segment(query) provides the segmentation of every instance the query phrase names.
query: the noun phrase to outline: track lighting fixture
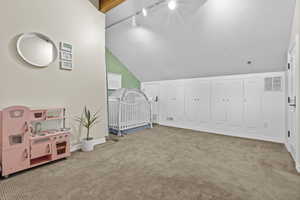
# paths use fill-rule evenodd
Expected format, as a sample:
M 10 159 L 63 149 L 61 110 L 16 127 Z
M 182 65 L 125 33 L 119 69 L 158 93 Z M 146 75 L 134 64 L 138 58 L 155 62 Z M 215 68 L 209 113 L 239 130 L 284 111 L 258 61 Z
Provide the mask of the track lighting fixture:
M 168 8 L 171 10 L 175 10 L 178 6 L 177 0 L 160 0 L 155 3 L 149 6 L 145 7 L 141 10 L 129 16 L 114 23 L 106 27 L 108 29 L 118 24 L 123 22 L 124 21 L 131 19 L 132 21 L 132 26 L 135 27 L 137 26 L 136 17 L 140 15 L 143 15 L 144 17 L 148 16 L 148 12 L 152 10 L 153 8 L 163 4 L 167 4 Z
M 171 0 L 168 2 L 168 6 L 170 10 L 175 10 L 177 6 L 177 4 L 176 0 Z
M 142 12 L 144 17 L 146 17 L 148 14 L 148 12 L 146 8 L 143 8 Z

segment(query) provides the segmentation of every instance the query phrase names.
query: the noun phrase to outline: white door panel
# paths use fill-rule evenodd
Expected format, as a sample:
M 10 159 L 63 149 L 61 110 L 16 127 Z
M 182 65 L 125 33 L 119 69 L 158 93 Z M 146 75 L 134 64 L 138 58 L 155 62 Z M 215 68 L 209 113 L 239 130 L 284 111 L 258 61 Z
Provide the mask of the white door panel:
M 255 78 L 257 79 L 253 78 L 251 79 L 247 79 L 244 81 L 245 95 L 245 105 L 244 109 L 245 113 L 244 117 L 245 121 L 245 124 L 247 128 L 258 128 L 262 127 L 262 103 L 263 83 L 263 79 Z
M 193 81 L 186 81 L 185 86 L 185 113 L 187 122 L 191 122 L 195 123 L 196 119 L 196 113 L 194 109 L 195 107 L 195 103 L 194 99 L 198 98 L 197 97 L 197 93 L 196 95 L 197 90 L 197 86 L 195 81 L 191 80 Z
M 201 123 L 205 123 L 209 122 L 210 116 L 210 82 L 208 81 L 190 80 L 192 81 L 187 81 L 185 85 L 185 109 L 186 119 L 188 123 L 191 123 L 195 125 L 200 125 Z
M 184 85 L 176 84 L 168 83 L 170 84 L 164 84 L 161 88 L 160 110 L 162 118 L 163 121 L 174 122 L 179 122 L 183 120 L 184 120 Z
M 228 81 L 227 82 L 227 90 L 228 100 L 227 115 L 228 125 L 231 126 L 238 127 L 242 126 L 243 121 L 244 107 L 244 95 L 243 80 L 230 80 Z
M 297 58 L 297 41 L 298 43 L 297 39 L 294 45 L 291 49 L 290 49 L 288 57 L 289 67 L 287 74 L 288 82 L 287 80 L 288 86 L 288 96 L 287 115 L 288 121 L 287 126 L 288 130 L 287 141 L 294 159 L 296 155 L 296 150 L 297 146 L 296 141 L 297 140 L 296 135 L 297 130 L 296 127 L 296 122 L 297 124 L 296 117 L 296 78 Z
M 226 99 L 226 85 L 224 81 L 215 81 L 213 82 L 212 83 L 212 117 L 213 121 L 217 123 L 218 124 L 226 122 L 227 116 Z
M 208 123 L 210 119 L 210 82 L 204 82 L 199 85 L 198 93 L 199 93 L 198 97 L 197 101 L 198 100 L 197 106 L 199 110 L 198 114 L 198 118 L 200 123 Z
M 166 121 L 168 113 L 167 107 L 168 109 L 168 95 L 167 90 L 168 92 L 168 87 L 165 85 L 161 85 L 160 87 L 160 91 L 159 108 L 159 121 Z
M 158 123 L 159 109 L 159 98 L 160 94 L 159 93 L 159 89 L 160 85 L 156 83 L 153 83 L 149 84 L 145 84 L 142 86 L 142 90 L 146 95 L 150 101 L 151 103 L 152 111 L 151 109 L 152 115 L 152 120 L 154 123 Z

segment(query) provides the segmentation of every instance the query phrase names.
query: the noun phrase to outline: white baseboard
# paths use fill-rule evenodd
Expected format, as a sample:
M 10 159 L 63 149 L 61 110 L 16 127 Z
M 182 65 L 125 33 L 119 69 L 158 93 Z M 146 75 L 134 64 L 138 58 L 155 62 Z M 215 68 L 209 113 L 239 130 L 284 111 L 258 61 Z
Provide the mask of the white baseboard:
M 296 169 L 299 174 L 300 172 L 300 163 L 296 163 Z
M 106 142 L 106 139 L 104 138 L 100 138 L 98 139 L 94 139 L 93 141 L 94 145 L 97 145 L 102 144 Z M 80 143 L 78 144 L 71 145 L 71 152 L 73 152 L 77 151 L 81 149 L 81 144 Z
M 286 149 L 289 150 L 287 151 L 291 153 L 291 149 L 287 141 L 284 142 Z
M 71 147 L 70 151 L 73 152 L 77 151 L 81 149 L 81 144 L 73 144 L 75 145 L 71 145 Z
M 248 134 L 239 130 L 233 130 L 233 131 L 217 129 L 200 127 L 191 127 L 183 125 L 177 124 L 166 123 L 164 122 L 165 123 L 160 123 L 161 126 L 165 126 L 172 127 L 187 129 L 191 130 L 204 132 L 216 134 L 242 138 L 258 140 L 273 142 L 278 143 L 284 143 L 284 139 L 283 138 L 279 138 L 269 137 L 263 136 L 259 134 Z

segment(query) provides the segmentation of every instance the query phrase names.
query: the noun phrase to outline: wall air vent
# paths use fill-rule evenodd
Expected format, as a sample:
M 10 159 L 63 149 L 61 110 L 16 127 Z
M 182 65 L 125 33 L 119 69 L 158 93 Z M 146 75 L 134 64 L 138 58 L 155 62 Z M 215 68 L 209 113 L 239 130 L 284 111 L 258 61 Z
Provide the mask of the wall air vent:
M 268 77 L 264 79 L 265 91 L 282 91 L 282 77 L 278 76 L 279 77 Z
M 282 77 L 273 77 L 273 90 L 276 91 L 281 91 L 282 89 Z

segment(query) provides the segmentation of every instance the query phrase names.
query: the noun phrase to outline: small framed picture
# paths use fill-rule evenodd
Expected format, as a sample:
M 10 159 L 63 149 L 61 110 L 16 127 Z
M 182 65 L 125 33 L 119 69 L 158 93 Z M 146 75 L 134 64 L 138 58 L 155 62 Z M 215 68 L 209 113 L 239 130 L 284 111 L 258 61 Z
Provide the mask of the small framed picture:
M 61 60 L 72 61 L 72 53 L 64 51 L 60 51 L 60 58 Z
M 60 61 L 60 68 L 63 69 L 68 70 L 72 70 L 73 68 L 73 63 L 70 61 Z
M 72 53 L 73 47 L 72 45 L 64 42 L 60 42 L 60 50 Z

